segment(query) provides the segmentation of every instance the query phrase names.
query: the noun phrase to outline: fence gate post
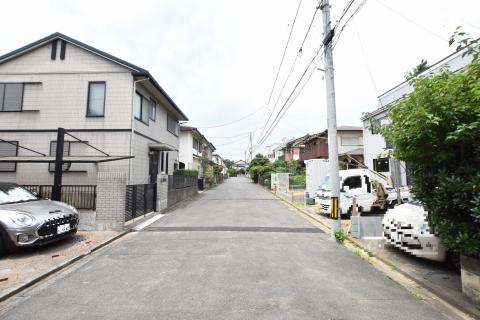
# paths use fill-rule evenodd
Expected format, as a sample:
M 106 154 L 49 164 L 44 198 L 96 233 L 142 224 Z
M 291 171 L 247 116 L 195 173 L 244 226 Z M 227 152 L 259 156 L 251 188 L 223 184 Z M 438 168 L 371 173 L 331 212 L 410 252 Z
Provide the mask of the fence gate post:
M 119 230 L 123 229 L 125 221 L 126 186 L 127 182 L 126 174 L 123 172 L 99 172 L 97 180 L 97 192 L 96 215 L 96 228 L 99 230 Z M 135 198 L 131 199 L 134 201 Z
M 168 175 L 164 174 L 160 174 L 157 176 L 156 193 L 156 211 L 160 212 L 167 208 L 168 198 L 168 186 L 169 184 L 168 179 L 169 179 Z

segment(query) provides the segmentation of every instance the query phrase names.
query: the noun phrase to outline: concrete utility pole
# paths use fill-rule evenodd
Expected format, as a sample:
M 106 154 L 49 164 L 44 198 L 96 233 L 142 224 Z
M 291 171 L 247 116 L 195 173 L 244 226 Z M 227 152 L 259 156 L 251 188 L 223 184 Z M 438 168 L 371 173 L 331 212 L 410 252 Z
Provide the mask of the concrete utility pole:
M 250 160 L 251 162 L 253 158 L 252 157 L 252 132 L 250 132 Z
M 328 0 L 320 0 L 319 6 L 323 14 L 324 40 L 323 38 L 325 62 L 324 66 L 325 71 L 327 106 L 328 137 L 329 159 L 329 166 L 331 190 L 331 206 L 332 230 L 338 230 L 341 226 L 341 218 L 338 205 L 340 192 L 339 177 L 338 151 L 337 138 L 336 110 L 335 99 L 334 76 L 333 59 L 333 52 L 332 41 L 334 34 L 334 30 L 331 29 L 330 14 L 330 6 Z

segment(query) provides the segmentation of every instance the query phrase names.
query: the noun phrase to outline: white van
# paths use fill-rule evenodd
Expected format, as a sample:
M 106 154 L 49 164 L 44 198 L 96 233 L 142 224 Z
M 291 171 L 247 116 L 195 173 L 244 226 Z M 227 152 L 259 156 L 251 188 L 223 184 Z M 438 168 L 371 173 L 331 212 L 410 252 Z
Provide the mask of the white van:
M 339 170 L 340 184 L 340 194 L 339 205 L 340 213 L 344 215 L 350 215 L 352 211 L 352 201 L 355 196 L 356 204 L 358 212 L 374 212 L 378 211 L 383 212 L 389 207 L 393 207 L 397 201 L 397 193 L 395 189 L 388 185 L 385 177 L 369 169 L 350 169 L 348 170 Z M 315 202 L 319 207 L 320 214 L 330 214 L 331 193 L 330 180 L 330 175 L 327 175 L 316 192 Z M 407 187 L 403 187 L 399 190 L 402 201 L 410 200 L 410 193 Z

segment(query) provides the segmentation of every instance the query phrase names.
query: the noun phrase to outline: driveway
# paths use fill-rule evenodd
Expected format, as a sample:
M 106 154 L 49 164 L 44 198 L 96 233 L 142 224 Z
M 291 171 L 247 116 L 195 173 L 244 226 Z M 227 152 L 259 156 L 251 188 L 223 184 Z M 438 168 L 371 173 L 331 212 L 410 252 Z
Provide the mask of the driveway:
M 336 243 L 271 194 L 242 177 L 229 179 L 221 185 L 200 195 L 197 199 L 177 209 L 144 230 L 130 235 L 93 256 L 87 261 L 41 286 L 29 291 L 9 306 L 4 306 L 2 318 L 9 319 L 274 319 L 445 319 L 441 314 L 386 277 L 360 258 Z

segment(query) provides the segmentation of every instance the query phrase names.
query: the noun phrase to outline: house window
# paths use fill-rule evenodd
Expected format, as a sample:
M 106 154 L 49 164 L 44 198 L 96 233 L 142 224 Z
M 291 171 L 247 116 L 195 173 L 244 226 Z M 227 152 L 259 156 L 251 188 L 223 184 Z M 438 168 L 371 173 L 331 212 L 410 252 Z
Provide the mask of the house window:
M 149 118 L 151 110 L 150 111 L 151 105 L 151 101 L 148 99 L 141 95 L 137 92 L 135 95 L 134 102 L 134 115 L 135 119 L 139 120 L 145 124 L 148 125 Z
M 200 142 L 195 138 L 193 138 L 193 149 L 194 149 L 198 151 L 200 150 Z
M 386 143 L 385 149 L 393 149 L 393 145 L 389 140 L 385 140 L 385 145 Z
M 106 82 L 89 82 L 88 92 L 87 113 L 87 117 L 104 117 L 105 101 Z
M 150 104 L 149 117 L 150 120 L 155 121 L 156 117 L 156 102 L 152 100 L 151 100 Z
M 17 156 L 18 152 L 18 141 L 11 141 L 7 142 L 5 141 L 1 141 L 0 144 L 0 157 L 11 156 Z M 14 162 L 0 162 L 0 172 L 15 172 L 16 170 L 16 163 Z
M 389 158 L 379 158 L 377 159 L 373 159 L 373 167 L 376 172 L 389 172 Z
M 170 153 L 166 152 L 165 157 L 165 172 L 168 176 L 169 170 L 169 154 Z
M 357 146 L 362 144 L 358 141 L 360 140 L 359 137 L 355 137 L 341 136 L 341 145 L 346 146 Z
M 6 112 L 7 111 L 22 111 L 23 97 L 24 87 L 23 83 L 0 83 L 0 111 Z
M 141 114 L 142 96 L 137 93 L 135 93 L 134 102 L 134 115 L 135 119 L 140 120 L 141 120 Z
M 353 189 L 361 188 L 362 187 L 362 183 L 361 176 L 354 176 L 346 178 L 342 185 L 343 187 L 348 186 L 350 190 Z
M 167 130 L 173 134 L 177 136 L 178 136 L 178 128 L 179 128 L 177 119 L 173 118 L 172 116 L 168 115 L 167 118 Z
M 151 101 L 148 99 L 142 96 L 141 121 L 146 124 L 148 125 L 149 119 L 150 110 L 151 106 Z
M 49 155 L 54 157 L 56 156 L 56 152 L 57 142 L 55 141 L 51 141 Z M 64 141 L 64 145 L 63 156 L 69 156 L 70 154 L 70 141 Z M 62 165 L 62 171 L 68 171 L 71 165 L 71 163 L 66 163 Z M 54 173 L 55 169 L 55 163 L 49 163 L 49 171 Z

